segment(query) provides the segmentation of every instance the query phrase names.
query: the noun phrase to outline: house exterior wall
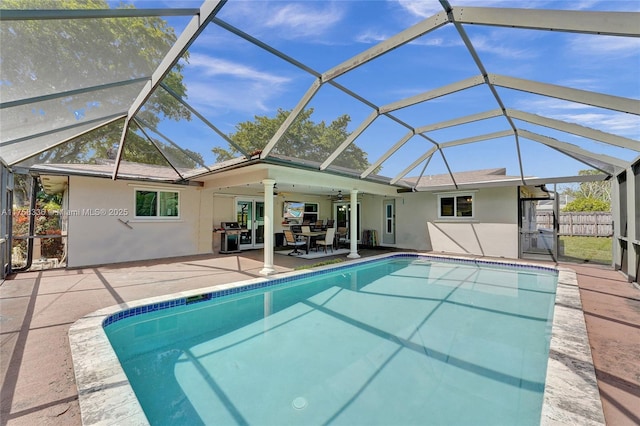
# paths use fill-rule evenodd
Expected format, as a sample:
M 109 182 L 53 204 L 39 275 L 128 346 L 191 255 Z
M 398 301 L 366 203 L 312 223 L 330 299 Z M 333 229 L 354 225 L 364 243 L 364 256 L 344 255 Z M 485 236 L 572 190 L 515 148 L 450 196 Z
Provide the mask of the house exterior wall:
M 362 238 L 362 231 L 369 230 L 376 230 L 377 234 L 377 241 L 380 246 L 383 227 L 383 205 L 382 203 L 384 198 L 379 196 L 373 196 L 365 194 L 359 197 L 361 213 L 361 233 L 358 238 Z
M 214 210 L 213 209 L 213 199 L 210 194 L 203 190 L 198 190 L 200 196 L 199 199 L 199 213 L 198 236 L 198 240 L 197 253 L 201 254 L 210 253 L 214 250 L 213 244 L 214 242 L 213 231 L 214 227 L 212 224 Z
M 407 193 L 396 201 L 396 239 L 398 247 L 410 249 L 513 258 L 518 258 L 518 199 L 516 186 L 505 188 L 488 188 L 474 191 L 474 218 L 469 220 L 451 219 L 438 219 L 438 193 Z
M 75 267 L 215 252 L 219 250 L 219 237 L 213 231 L 223 221 L 235 220 L 236 200 L 250 195 L 221 194 L 210 188 L 169 185 L 160 185 L 120 180 L 71 176 L 69 181 L 68 230 L 68 266 Z M 474 192 L 474 218 L 470 220 L 438 220 L 438 197 L 436 193 L 417 192 L 403 194 L 396 199 L 396 248 L 424 251 L 436 251 L 518 258 L 517 187 L 480 189 Z M 136 219 L 135 214 L 135 188 L 173 189 L 180 193 L 180 218 L 176 220 Z M 361 206 L 361 230 L 376 230 L 380 237 L 384 224 L 383 205 L 385 197 L 363 194 L 359 198 Z M 333 218 L 333 204 L 330 198 L 291 193 L 285 199 L 319 204 L 319 219 Z M 274 233 L 282 232 L 282 213 L 284 197 L 279 195 L 274 201 Z M 100 214 L 82 214 L 90 211 L 104 212 Z M 127 222 L 131 229 L 117 219 Z M 126 210 L 127 214 L 117 215 Z
M 236 203 L 236 199 L 234 196 L 223 194 L 218 195 L 214 193 L 208 193 L 206 198 L 210 198 L 212 200 L 211 211 L 212 229 L 219 229 L 222 222 L 233 221 L 237 220 L 235 213 Z M 222 244 L 221 239 L 223 234 L 219 232 L 214 232 L 211 237 L 210 242 L 212 246 L 212 251 L 216 253 L 220 251 Z
M 146 183 L 74 176 L 70 176 L 69 184 L 68 229 L 68 267 L 75 267 L 122 262 L 127 261 L 152 259 L 211 252 L 211 228 L 209 219 L 201 212 L 208 209 L 201 205 L 201 189 L 196 187 L 169 185 L 150 185 Z M 135 192 L 136 188 L 168 189 L 178 191 L 180 195 L 180 217 L 176 220 L 135 219 Z M 130 228 L 117 219 L 127 222 Z
M 238 220 L 235 214 L 236 202 L 236 198 L 233 196 L 212 194 L 212 221 L 214 228 L 220 228 L 221 222 L 234 221 Z

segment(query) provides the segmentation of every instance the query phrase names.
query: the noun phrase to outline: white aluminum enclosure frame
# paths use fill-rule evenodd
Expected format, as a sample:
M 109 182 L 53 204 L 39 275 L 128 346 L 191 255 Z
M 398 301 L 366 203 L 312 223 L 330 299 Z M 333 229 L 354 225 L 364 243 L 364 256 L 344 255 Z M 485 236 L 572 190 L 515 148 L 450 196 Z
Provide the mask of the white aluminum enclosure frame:
M 24 20 L 60 20 L 166 16 L 192 16 L 190 21 L 156 68 L 149 75 L 87 87 L 77 87 L 39 96 L 29 96 L 0 103 L 0 112 L 72 96 L 125 87 L 134 87 L 131 104 L 83 122 L 60 124 L 44 131 L 24 129 L 23 133 L 8 140 L 0 140 L 0 160 L 12 167 L 95 129 L 121 121 L 120 142 L 111 177 L 118 179 L 127 131 L 131 123 L 149 128 L 136 115 L 156 90 L 166 90 L 183 105 L 240 154 L 240 160 L 272 162 L 283 161 L 277 156 L 278 145 L 298 117 L 327 84 L 366 108 L 351 132 L 326 158 L 313 162 L 302 159 L 287 159 L 291 166 L 311 169 L 352 178 L 354 188 L 364 187 L 366 183 L 383 181 L 404 190 L 434 190 L 403 179 L 421 169 L 418 183 L 434 158 L 440 158 L 450 177 L 452 189 L 469 188 L 469 183 L 457 184 L 448 156 L 451 147 L 504 138 L 514 145 L 519 167 L 518 176 L 510 177 L 508 182 L 481 182 L 476 185 L 503 185 L 576 181 L 579 177 L 553 176 L 543 179 L 525 176 L 520 145 L 521 138 L 552 149 L 604 173 L 591 179 L 610 178 L 626 170 L 629 175 L 634 163 L 624 159 L 599 154 L 560 139 L 570 141 L 576 136 L 608 146 L 640 153 L 640 141 L 618 134 L 609 133 L 546 115 L 535 114 L 511 107 L 502 99 L 503 93 L 528 94 L 591 106 L 597 109 L 619 112 L 640 120 L 640 100 L 529 79 L 493 72 L 482 59 L 482 51 L 466 33 L 471 26 L 502 27 L 518 30 L 543 31 L 638 39 L 640 35 L 640 12 L 524 9 L 495 7 L 458 7 L 445 0 L 439 0 L 442 10 L 336 64 L 330 64 L 325 70 L 316 70 L 269 44 L 222 20 L 218 12 L 231 3 L 224 0 L 205 0 L 199 8 L 76 10 L 1 10 L 0 23 Z M 245 153 L 219 130 L 217 125 L 163 85 L 163 79 L 209 24 L 215 26 L 290 64 L 313 80 L 304 92 L 296 95 L 297 104 L 260 153 Z M 420 93 L 378 104 L 342 83 L 342 78 L 382 57 L 447 27 L 454 28 L 457 47 L 471 58 L 471 71 L 456 82 L 440 85 L 427 80 Z M 398 124 L 402 131 L 371 159 L 367 170 L 345 171 L 337 160 L 373 126 L 381 116 Z M 490 100 L 484 111 L 439 121 L 424 115 L 412 122 L 399 118 L 402 110 L 452 96 L 464 96 L 473 91 L 485 91 Z M 394 155 L 416 141 L 410 163 L 400 165 L 402 171 L 391 177 L 377 176 L 376 171 L 392 160 Z M 198 164 L 203 168 L 192 173 L 181 172 L 143 130 L 146 137 L 177 175 L 176 182 L 193 181 L 206 174 L 219 172 L 215 165 Z M 470 136 L 442 141 L 434 135 L 437 130 L 476 125 Z M 553 138 L 524 128 L 523 123 L 538 126 L 569 136 Z M 485 120 L 500 121 L 500 127 L 491 131 L 481 130 Z M 172 141 L 160 135 L 174 147 L 189 155 L 180 145 L 180 140 Z M 636 187 L 633 197 L 639 197 Z M 19 145 L 25 152 L 16 150 Z
M 486 140 L 484 136 L 466 138 L 462 141 L 438 142 L 428 135 L 432 131 L 504 115 L 520 156 L 518 138 L 521 133 L 513 120 L 516 119 L 631 150 L 640 151 L 640 142 L 571 123 L 505 107 L 494 87 L 501 87 L 576 102 L 640 116 L 640 101 L 491 73 L 486 69 L 464 29 L 464 25 L 478 25 L 625 37 L 640 37 L 637 24 L 640 14 L 631 12 L 602 12 L 451 6 L 447 0 L 441 0 L 442 11 L 387 39 L 324 72 L 318 72 L 216 17 L 217 12 L 225 5 L 226 1 L 206 0 L 200 8 L 153 9 L 28 11 L 3 11 L 1 20 L 75 19 L 86 18 L 150 16 L 194 16 L 147 83 L 127 112 L 97 122 L 93 129 L 124 118 L 125 122 L 112 177 L 117 178 L 124 140 L 129 123 L 175 63 L 209 23 L 217 25 L 276 55 L 317 78 L 260 154 L 260 158 L 266 160 L 298 115 L 309 103 L 324 84 L 330 84 L 373 109 L 371 113 L 340 146 L 319 165 L 318 170 L 330 171 L 330 166 L 379 116 L 384 115 L 407 128 L 407 133 L 363 172 L 358 175 L 360 179 L 366 179 L 408 141 L 414 136 L 420 137 L 437 149 L 428 148 L 420 157 L 424 162 L 437 150 L 452 176 L 443 148 L 457 144 Z M 336 79 L 380 57 L 444 26 L 453 24 L 480 71 L 479 75 L 381 106 L 376 105 L 337 83 Z M 496 99 L 498 109 L 433 124 L 410 125 L 392 115 L 393 111 L 486 84 Z M 31 152 L 32 156 L 68 141 L 74 137 L 67 137 Z M 391 184 L 397 183 L 417 166 L 415 162 L 402 173 L 389 180 Z M 22 104 L 44 100 L 45 96 L 37 98 L 20 100 Z M 8 163 L 15 164 L 26 159 L 22 156 Z M 2 103 L 1 108 L 12 107 L 16 103 Z M 525 180 L 520 158 L 520 178 Z M 186 103 L 179 100 L 193 112 L 198 113 Z M 496 137 L 506 134 L 505 132 L 495 132 Z M 98 90 L 95 88 L 86 88 L 81 91 Z M 215 132 L 215 124 L 207 122 Z M 65 96 L 61 93 L 47 96 Z M 531 139 L 541 144 L 540 139 Z M 132 83 L 120 82 L 113 85 Z

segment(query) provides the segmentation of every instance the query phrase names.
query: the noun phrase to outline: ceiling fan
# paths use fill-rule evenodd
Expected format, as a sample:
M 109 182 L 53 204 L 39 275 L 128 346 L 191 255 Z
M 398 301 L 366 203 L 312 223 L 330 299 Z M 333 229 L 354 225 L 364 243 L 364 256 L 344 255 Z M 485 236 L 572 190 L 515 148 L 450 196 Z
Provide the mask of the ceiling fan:
M 343 195 L 342 190 L 338 190 L 337 194 L 332 194 L 328 197 L 333 201 L 339 202 L 344 201 L 348 201 L 349 197 Z
M 274 197 L 280 195 L 285 196 L 286 193 L 285 192 L 281 192 L 277 187 L 277 183 L 275 183 L 273 189 L 273 195 Z M 257 193 L 261 194 L 264 194 L 264 191 L 260 191 Z

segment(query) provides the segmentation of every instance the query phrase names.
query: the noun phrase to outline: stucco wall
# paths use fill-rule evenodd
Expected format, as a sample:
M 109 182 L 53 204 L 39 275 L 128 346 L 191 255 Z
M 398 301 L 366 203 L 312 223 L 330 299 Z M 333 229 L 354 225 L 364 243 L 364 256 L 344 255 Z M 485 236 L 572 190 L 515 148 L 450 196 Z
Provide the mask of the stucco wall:
M 404 248 L 490 256 L 518 258 L 518 224 L 517 187 L 508 188 L 488 188 L 474 192 L 474 220 L 452 220 L 438 219 L 437 203 L 438 199 L 437 194 L 427 193 L 407 193 L 396 202 L 397 246 Z
M 234 220 L 236 200 L 235 196 L 217 194 L 211 189 L 182 186 L 164 186 L 180 192 L 180 220 L 140 220 L 134 218 L 134 190 L 142 187 L 161 188 L 161 186 L 125 181 L 71 176 L 69 184 L 69 212 L 97 211 L 107 212 L 95 215 L 79 214 L 69 216 L 68 265 L 73 267 L 216 252 L 219 242 L 211 231 L 223 221 Z M 406 193 L 396 199 L 396 247 L 426 251 L 437 251 L 518 258 L 517 199 L 517 187 L 484 189 L 474 192 L 474 220 L 438 220 L 437 215 L 437 195 L 430 193 Z M 375 229 L 380 234 L 383 228 L 383 197 L 364 194 L 360 197 L 362 220 L 361 229 Z M 298 195 L 295 201 L 319 203 L 319 217 L 324 220 L 333 216 L 332 201 L 325 197 L 306 197 Z M 274 232 L 281 232 L 282 204 L 284 198 L 280 196 L 274 200 Z M 127 209 L 128 215 L 109 214 Z M 132 230 L 117 220 L 127 221 Z
M 236 203 L 234 196 L 224 195 L 217 195 L 213 193 L 208 193 L 206 197 L 212 200 L 211 219 L 212 228 L 219 229 L 221 222 L 232 221 L 236 221 L 235 209 Z M 220 251 L 221 247 L 221 233 L 218 232 L 213 234 L 210 242 L 212 245 L 212 250 L 216 253 Z
M 361 208 L 361 233 L 359 238 L 362 238 L 362 231 L 367 230 L 376 230 L 378 237 L 378 244 L 380 244 L 382 227 L 382 215 L 383 211 L 382 202 L 383 198 L 378 196 L 366 195 L 366 194 L 359 197 Z
M 116 180 L 71 176 L 69 183 L 69 207 L 68 266 L 73 267 L 159 258 L 210 252 L 210 238 L 207 244 L 205 234 L 211 235 L 210 221 L 206 230 L 203 226 L 203 218 L 201 214 L 200 189 L 186 186 L 160 186 L 121 180 Z M 168 188 L 180 192 L 180 220 L 135 220 L 135 201 L 134 192 L 136 188 Z M 131 228 L 122 223 L 118 219 L 128 223 Z M 126 209 L 128 214 L 121 214 Z

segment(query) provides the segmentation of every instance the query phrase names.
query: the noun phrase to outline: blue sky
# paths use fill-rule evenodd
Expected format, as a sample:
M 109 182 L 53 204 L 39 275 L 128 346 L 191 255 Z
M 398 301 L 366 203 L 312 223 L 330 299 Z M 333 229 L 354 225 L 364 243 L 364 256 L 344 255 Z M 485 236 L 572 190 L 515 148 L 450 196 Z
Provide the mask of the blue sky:
M 321 73 L 443 9 L 437 1 L 345 1 L 297 2 L 240 1 L 234 0 L 227 3 L 217 17 Z M 567 33 L 465 25 L 465 29 L 488 73 L 533 80 L 640 100 L 640 42 L 639 38 L 609 37 Z M 224 133 L 233 132 L 237 123 L 253 119 L 254 115 L 274 116 L 278 108 L 292 109 L 314 81 L 313 76 L 211 23 L 190 49 L 190 59 L 184 71 L 189 103 Z M 448 24 L 419 38 L 340 77 L 336 81 L 376 105 L 381 106 L 481 74 L 452 24 Z M 446 161 L 454 172 L 505 166 L 509 175 L 519 175 L 518 147 L 522 158 L 525 175 L 542 177 L 572 175 L 586 166 L 536 142 L 520 139 L 519 147 L 511 136 L 488 141 L 444 149 Z M 634 139 L 640 139 L 640 117 L 503 88 L 498 88 L 498 93 L 506 107 L 571 122 Z M 393 116 L 415 127 L 499 108 L 487 85 L 476 87 L 393 112 Z M 373 111 L 370 107 L 328 85 L 324 85 L 308 106 L 314 108 L 313 121 L 331 121 L 345 113 L 351 117 L 350 131 L 354 130 Z M 451 1 L 452 6 L 509 7 L 583 10 L 640 11 L 640 3 L 633 1 Z M 181 145 L 200 153 L 212 163 L 211 147 L 227 144 L 196 119 L 189 123 L 164 122 L 160 129 Z M 408 129 L 385 117 L 380 117 L 355 141 L 373 162 L 407 133 Z M 590 151 L 632 160 L 639 152 L 615 147 L 527 123 L 516 121 L 518 127 L 576 145 Z M 428 133 L 434 141 L 441 143 L 511 128 L 504 116 Z M 433 146 L 427 139 L 414 137 L 383 165 L 382 174 L 393 177 Z M 133 2 L 138 7 L 198 7 L 200 2 L 185 1 Z M 436 153 L 427 168 L 426 174 L 444 173 L 447 169 L 443 158 Z M 186 22 L 184 18 L 169 18 L 178 29 Z M 420 174 L 423 163 L 409 174 Z

